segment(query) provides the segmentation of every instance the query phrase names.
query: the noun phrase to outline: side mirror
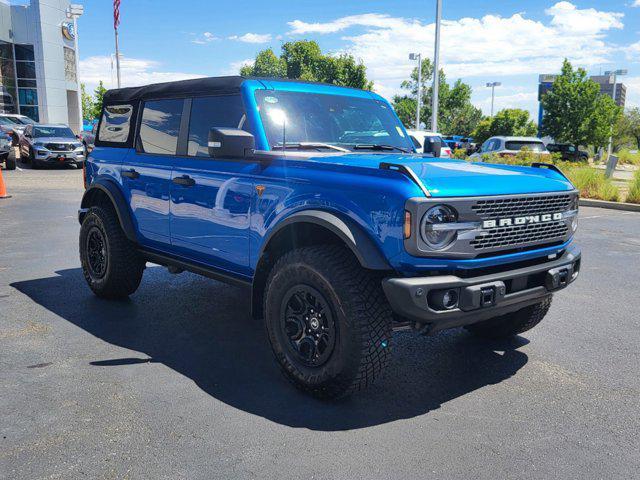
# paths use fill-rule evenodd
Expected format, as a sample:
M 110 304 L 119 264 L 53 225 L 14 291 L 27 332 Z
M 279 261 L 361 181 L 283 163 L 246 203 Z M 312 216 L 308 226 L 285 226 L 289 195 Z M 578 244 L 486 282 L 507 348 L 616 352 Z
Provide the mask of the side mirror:
M 432 138 L 425 138 L 425 143 L 424 152 L 433 154 L 435 158 L 441 157 L 442 146 L 442 142 L 438 139 L 430 137 Z
M 230 158 L 243 158 L 252 152 L 255 148 L 255 137 L 250 133 L 240 129 L 232 128 L 214 127 L 210 129 L 208 139 L 208 148 L 209 156 L 213 157 Z

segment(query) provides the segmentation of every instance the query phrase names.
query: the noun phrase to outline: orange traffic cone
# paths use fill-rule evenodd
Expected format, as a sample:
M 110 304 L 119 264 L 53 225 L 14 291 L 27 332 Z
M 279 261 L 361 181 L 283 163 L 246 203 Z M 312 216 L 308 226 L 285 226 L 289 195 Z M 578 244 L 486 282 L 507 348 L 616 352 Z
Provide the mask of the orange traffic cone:
M 2 174 L 2 170 L 0 168 L 0 199 L 7 198 L 11 198 L 11 196 L 7 194 L 6 188 Z

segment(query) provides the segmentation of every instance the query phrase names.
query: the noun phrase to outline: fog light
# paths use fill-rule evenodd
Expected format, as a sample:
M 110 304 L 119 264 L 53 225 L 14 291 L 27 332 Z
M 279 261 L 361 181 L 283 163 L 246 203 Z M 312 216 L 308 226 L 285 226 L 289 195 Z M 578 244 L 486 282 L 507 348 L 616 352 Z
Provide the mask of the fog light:
M 430 292 L 429 297 L 429 303 L 431 307 L 435 310 L 450 310 L 456 308 L 458 305 L 459 298 L 459 294 L 457 289 L 446 289 L 444 290 L 437 290 Z

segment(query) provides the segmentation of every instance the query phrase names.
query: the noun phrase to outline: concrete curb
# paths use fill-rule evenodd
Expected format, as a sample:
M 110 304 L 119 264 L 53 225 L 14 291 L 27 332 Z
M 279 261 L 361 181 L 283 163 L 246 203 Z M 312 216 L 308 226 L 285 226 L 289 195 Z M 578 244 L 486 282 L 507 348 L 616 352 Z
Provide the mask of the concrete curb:
M 582 199 L 582 197 L 579 201 L 579 205 L 582 206 L 594 207 L 610 209 L 626 211 L 640 212 L 640 204 L 636 204 L 616 202 L 606 201 L 591 199 Z

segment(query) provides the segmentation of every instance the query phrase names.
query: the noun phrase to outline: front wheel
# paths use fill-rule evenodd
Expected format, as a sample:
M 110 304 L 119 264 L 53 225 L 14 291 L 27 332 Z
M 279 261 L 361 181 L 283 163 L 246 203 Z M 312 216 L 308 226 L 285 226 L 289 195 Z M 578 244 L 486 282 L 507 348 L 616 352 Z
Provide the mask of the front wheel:
M 133 243 L 126 237 L 112 208 L 93 207 L 85 214 L 80 231 L 80 258 L 84 276 L 91 290 L 99 297 L 111 299 L 120 299 L 125 298 L 136 291 L 141 281 L 145 266 L 145 262 L 138 252 Z
M 286 377 L 298 388 L 317 397 L 330 398 L 346 396 L 370 385 L 388 363 L 392 330 L 392 313 L 382 290 L 380 275 L 362 268 L 347 248 L 336 246 L 314 246 L 295 250 L 281 257 L 272 270 L 268 280 L 264 301 L 265 321 L 268 335 L 275 357 Z
M 508 338 L 525 332 L 533 328 L 540 323 L 547 313 L 551 305 L 552 297 L 550 296 L 542 302 L 524 308 L 518 311 L 477 323 L 465 327 L 468 331 L 476 335 L 484 338 L 497 339 Z

